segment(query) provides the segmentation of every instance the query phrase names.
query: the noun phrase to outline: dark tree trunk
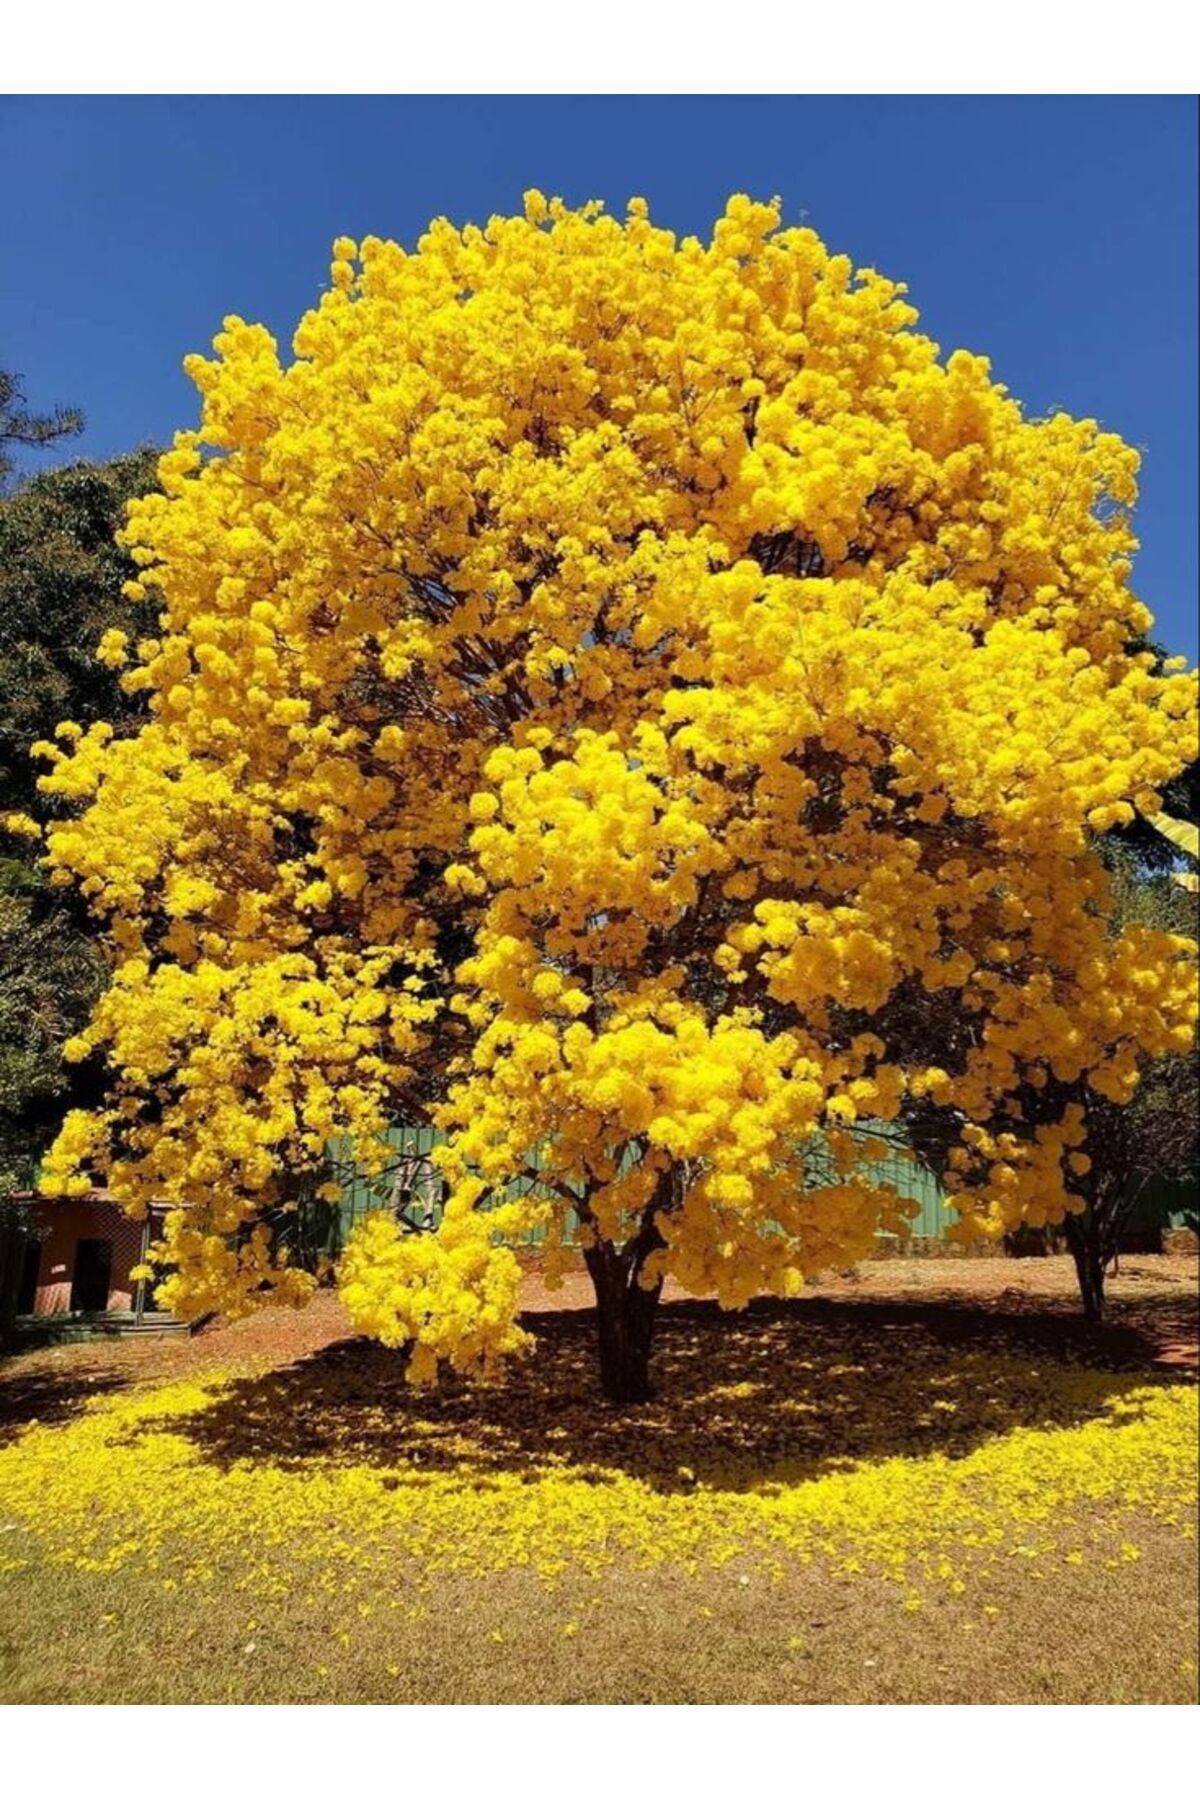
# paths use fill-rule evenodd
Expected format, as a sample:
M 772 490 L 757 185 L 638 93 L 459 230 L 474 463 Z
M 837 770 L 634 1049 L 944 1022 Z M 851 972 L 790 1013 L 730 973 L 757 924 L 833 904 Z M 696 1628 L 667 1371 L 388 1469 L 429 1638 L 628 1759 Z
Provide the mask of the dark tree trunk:
M 1090 1210 L 1083 1215 L 1067 1217 L 1066 1225 L 1068 1242 L 1074 1262 L 1085 1315 L 1090 1322 L 1099 1323 L 1103 1317 L 1105 1302 L 1105 1276 L 1110 1256 L 1106 1250 L 1101 1223 Z
M 1072 1242 L 1072 1251 L 1085 1315 L 1090 1322 L 1098 1323 L 1102 1320 L 1105 1301 L 1104 1280 L 1105 1272 L 1102 1260 L 1095 1245 L 1085 1242 Z
M 1114 1130 L 1104 1135 L 1099 1127 L 1115 1113 L 1119 1124 L 1122 1109 L 1111 1109 L 1099 1115 L 1088 1143 L 1094 1166 L 1085 1191 L 1087 1203 L 1083 1212 L 1066 1216 L 1065 1227 L 1067 1242 L 1074 1261 L 1085 1315 L 1090 1322 L 1099 1323 L 1104 1316 L 1106 1275 L 1118 1256 L 1121 1239 L 1142 1183 L 1136 1179 Z
M 602 1390 L 607 1401 L 621 1407 L 646 1401 L 651 1395 L 649 1372 L 653 1330 L 662 1284 L 661 1279 L 646 1289 L 638 1279 L 644 1258 L 624 1255 L 609 1243 L 601 1241 L 583 1253 L 596 1292 L 598 1323 L 598 1348 Z

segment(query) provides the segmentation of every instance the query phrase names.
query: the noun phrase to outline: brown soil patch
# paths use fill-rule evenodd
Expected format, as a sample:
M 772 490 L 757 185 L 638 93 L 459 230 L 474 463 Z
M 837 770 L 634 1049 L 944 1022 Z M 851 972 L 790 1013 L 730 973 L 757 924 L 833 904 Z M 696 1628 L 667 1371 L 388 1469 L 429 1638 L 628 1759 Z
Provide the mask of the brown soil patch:
M 910 1320 L 947 1341 L 1008 1339 L 1061 1356 L 1127 1369 L 1196 1369 L 1200 1327 L 1200 1261 L 1160 1255 L 1125 1258 L 1110 1282 L 1108 1319 L 1100 1329 L 1088 1326 L 1080 1311 L 1072 1263 L 1064 1256 L 1033 1259 L 902 1259 L 867 1262 L 848 1274 L 813 1283 L 799 1299 L 787 1303 L 755 1302 L 802 1316 L 807 1308 L 826 1318 L 863 1307 L 881 1327 Z M 23 1352 L 0 1360 L 0 1441 L 33 1418 L 49 1423 L 70 1415 L 91 1397 L 147 1381 L 164 1381 L 230 1369 L 249 1375 L 296 1364 L 355 1335 L 335 1293 L 323 1290 L 300 1312 L 271 1309 L 231 1325 L 216 1321 L 193 1335 L 100 1339 Z M 533 1264 L 526 1275 L 523 1301 L 534 1329 L 547 1315 L 578 1314 L 594 1305 L 590 1282 L 581 1268 L 552 1289 Z M 688 1299 L 675 1284 L 667 1283 L 663 1306 L 664 1340 L 673 1314 L 716 1309 Z M 734 1330 L 739 1315 L 726 1315 Z

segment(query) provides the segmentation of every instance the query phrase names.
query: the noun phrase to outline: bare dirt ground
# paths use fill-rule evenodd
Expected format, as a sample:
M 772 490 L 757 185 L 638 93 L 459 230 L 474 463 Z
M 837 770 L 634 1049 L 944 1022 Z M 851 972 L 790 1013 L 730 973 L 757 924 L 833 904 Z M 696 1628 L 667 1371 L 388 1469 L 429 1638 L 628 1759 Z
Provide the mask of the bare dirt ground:
M 917 1316 L 947 1338 L 1017 1339 L 1122 1368 L 1193 1370 L 1200 1364 L 1200 1257 L 1148 1255 L 1123 1258 L 1109 1285 L 1108 1317 L 1101 1328 L 1090 1327 L 1082 1316 L 1070 1258 L 903 1258 L 865 1262 L 849 1273 L 813 1283 L 791 1306 L 827 1315 L 831 1306 L 864 1307 L 873 1318 Z M 354 1337 L 349 1321 L 334 1292 L 323 1291 L 301 1312 L 270 1310 L 234 1324 L 215 1322 L 190 1335 L 105 1338 L 37 1349 L 0 1359 L 0 1442 L 33 1418 L 47 1424 L 68 1415 L 89 1398 L 148 1380 L 163 1381 L 217 1371 L 234 1363 L 249 1370 L 284 1366 Z M 582 1268 L 551 1289 L 531 1263 L 523 1295 L 525 1310 L 535 1316 L 581 1312 L 594 1304 L 590 1282 Z M 664 1315 L 698 1306 L 669 1282 L 663 1298 Z

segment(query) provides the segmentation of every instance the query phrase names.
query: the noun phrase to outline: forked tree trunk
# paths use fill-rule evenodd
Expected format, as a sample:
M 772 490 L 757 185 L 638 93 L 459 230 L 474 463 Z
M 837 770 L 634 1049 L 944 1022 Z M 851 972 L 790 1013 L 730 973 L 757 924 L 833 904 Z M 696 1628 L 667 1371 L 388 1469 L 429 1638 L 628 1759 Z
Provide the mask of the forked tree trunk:
M 1094 1246 L 1086 1243 L 1071 1246 L 1085 1315 L 1090 1322 L 1097 1323 L 1102 1320 L 1105 1302 L 1104 1269 L 1103 1264 Z
M 1090 1322 L 1099 1323 L 1103 1318 L 1105 1302 L 1105 1276 L 1109 1259 L 1100 1222 L 1090 1212 L 1083 1215 L 1067 1217 L 1066 1225 L 1068 1242 L 1075 1265 L 1085 1316 Z
M 602 1390 L 607 1401 L 619 1407 L 644 1402 L 651 1396 L 649 1373 L 653 1330 L 662 1284 L 661 1279 L 648 1288 L 642 1286 L 638 1278 L 643 1258 L 626 1259 L 612 1244 L 602 1241 L 583 1252 L 597 1299 L 599 1361 Z

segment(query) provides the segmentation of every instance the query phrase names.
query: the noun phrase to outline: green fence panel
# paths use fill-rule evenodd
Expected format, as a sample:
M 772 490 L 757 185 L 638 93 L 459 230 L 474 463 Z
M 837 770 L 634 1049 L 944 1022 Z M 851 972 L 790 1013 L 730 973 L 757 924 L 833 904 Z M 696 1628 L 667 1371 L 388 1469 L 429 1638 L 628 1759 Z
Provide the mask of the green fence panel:
M 433 1230 L 440 1224 L 444 1200 L 444 1181 L 430 1158 L 435 1147 L 445 1141 L 445 1134 L 429 1126 L 395 1125 L 384 1136 L 393 1154 L 381 1173 L 371 1177 L 353 1162 L 346 1142 L 337 1139 L 330 1148 L 332 1167 L 340 1188 L 344 1238 L 362 1218 L 375 1211 L 392 1212 Z M 533 1177 L 520 1175 L 484 1203 L 484 1210 L 528 1193 L 537 1184 Z M 540 1225 L 520 1234 L 516 1242 L 520 1247 L 532 1247 L 546 1239 L 546 1227 Z M 535 1168 L 541 1164 L 541 1152 L 535 1152 L 528 1159 Z M 577 1221 L 572 1214 L 568 1221 L 569 1234 Z
M 435 1228 L 440 1223 L 443 1200 L 442 1178 L 430 1160 L 432 1150 L 446 1139 L 444 1134 L 429 1126 L 395 1125 L 384 1135 L 394 1155 L 378 1176 L 369 1176 L 354 1163 L 347 1142 L 338 1139 L 329 1147 L 332 1166 L 341 1191 L 342 1240 L 366 1214 L 376 1211 L 396 1212 L 416 1223 Z M 904 1153 L 903 1138 L 892 1132 L 888 1156 L 866 1167 L 879 1185 L 892 1184 L 901 1195 L 917 1202 L 921 1210 L 912 1222 L 913 1236 L 941 1238 L 956 1215 L 947 1204 L 944 1190 L 933 1173 Z M 531 1176 L 517 1177 L 485 1204 L 495 1206 L 529 1192 L 537 1183 Z M 546 1228 L 539 1225 L 519 1234 L 514 1247 L 535 1247 L 546 1239 Z M 823 1154 L 819 1145 L 809 1154 L 812 1167 L 819 1169 Z M 577 1220 L 573 1212 L 568 1217 L 566 1239 L 573 1235 Z M 528 1159 L 535 1169 L 542 1165 L 542 1153 L 536 1150 Z

